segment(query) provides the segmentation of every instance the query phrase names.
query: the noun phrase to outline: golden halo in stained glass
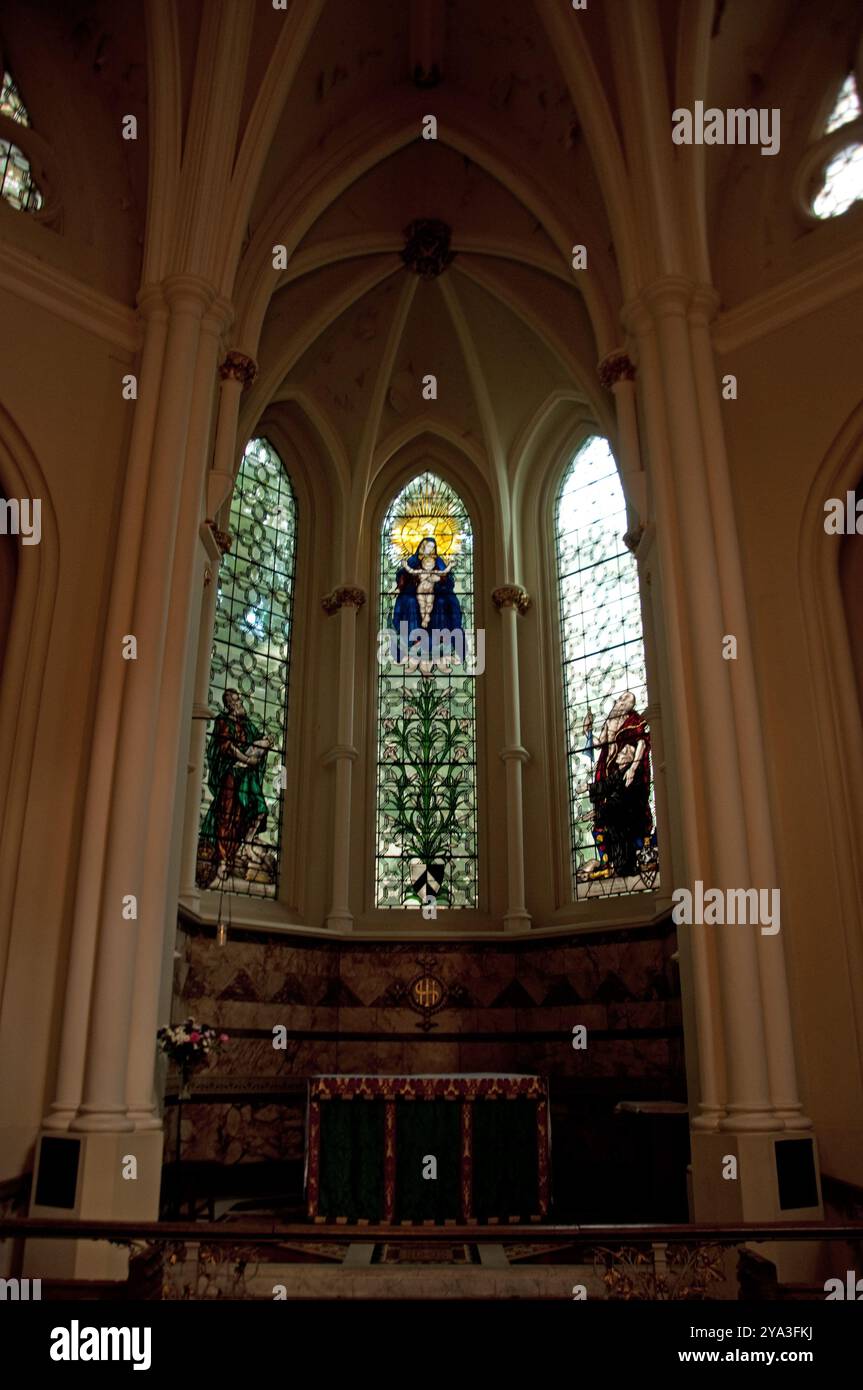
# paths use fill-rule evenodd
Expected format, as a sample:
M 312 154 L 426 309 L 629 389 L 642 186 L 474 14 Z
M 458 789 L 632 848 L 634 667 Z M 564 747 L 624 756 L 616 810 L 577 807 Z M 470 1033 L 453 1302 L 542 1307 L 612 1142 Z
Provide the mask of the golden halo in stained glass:
M 390 517 L 390 543 L 394 554 L 401 558 L 414 554 L 422 540 L 429 537 L 434 538 L 440 557 L 456 557 L 464 541 L 460 501 L 446 484 L 429 472 L 414 480 L 399 497 L 397 507 Z

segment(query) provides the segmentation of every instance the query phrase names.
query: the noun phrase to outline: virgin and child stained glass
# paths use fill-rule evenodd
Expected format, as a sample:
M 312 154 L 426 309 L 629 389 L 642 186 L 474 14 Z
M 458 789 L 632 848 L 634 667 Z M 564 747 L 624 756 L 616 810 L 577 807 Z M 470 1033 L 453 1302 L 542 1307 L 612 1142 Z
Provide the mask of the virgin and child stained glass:
M 229 526 L 234 542 L 220 565 L 209 692 L 212 721 L 208 726 L 207 767 L 203 788 L 196 877 L 200 888 L 267 897 L 276 896 L 279 872 L 297 522 L 296 500 L 281 460 L 269 441 L 259 437 L 248 444 L 232 497 Z
M 593 436 L 580 448 L 564 476 L 557 501 L 556 534 L 570 816 L 572 885 L 575 898 L 646 891 L 656 884 L 658 874 L 650 731 L 645 712 L 648 701 L 637 564 L 622 538 L 626 528 L 625 502 L 615 462 L 606 440 Z
M 378 908 L 476 908 L 477 902 L 476 763 L 476 664 L 473 643 L 473 534 L 467 510 L 453 487 L 427 471 L 411 481 L 392 502 L 382 525 L 380 544 L 378 723 L 375 903 Z

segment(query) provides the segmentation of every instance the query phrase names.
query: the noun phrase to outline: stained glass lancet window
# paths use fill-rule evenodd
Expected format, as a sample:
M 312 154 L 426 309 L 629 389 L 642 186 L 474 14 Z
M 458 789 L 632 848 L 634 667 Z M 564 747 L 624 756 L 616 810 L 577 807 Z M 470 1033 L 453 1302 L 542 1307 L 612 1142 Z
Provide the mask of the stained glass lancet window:
M 473 628 L 473 533 L 466 506 L 452 487 L 429 471 L 409 482 L 390 505 L 382 526 L 380 545 L 377 814 L 376 825 L 376 906 L 384 909 L 423 908 L 426 916 L 438 908 L 469 909 L 477 907 L 476 676 L 483 669 Z
M 651 890 L 658 880 L 650 733 L 646 718 L 647 693 L 637 565 L 622 539 L 626 526 L 625 502 L 613 455 L 605 438 L 593 436 L 581 446 L 565 473 L 558 496 L 555 517 L 569 797 L 573 892 L 576 899 Z
M 229 522 L 233 543 L 220 566 L 208 702 L 214 718 L 208 728 L 206 777 L 203 784 L 197 867 L 198 885 L 215 891 L 273 897 L 277 894 L 281 849 L 281 834 L 297 526 L 297 504 L 287 473 L 273 446 L 262 437 L 248 443 L 233 493 Z
M 21 149 L 10 141 L 0 138 L 0 196 L 17 210 L 38 211 L 43 205 L 42 195 L 31 173 L 30 164 Z M 3 72 L 0 90 L 0 113 L 24 127 L 30 125 L 29 115 L 9 72 Z
M 849 73 L 841 89 L 825 126 L 826 136 L 853 122 L 858 122 L 858 137 L 838 149 L 831 143 L 833 153 L 822 166 L 818 189 L 812 200 L 812 211 L 819 218 L 824 219 L 839 216 L 845 212 L 856 202 L 863 199 L 863 141 L 859 137 L 859 119 L 861 115 L 861 105 L 854 75 Z

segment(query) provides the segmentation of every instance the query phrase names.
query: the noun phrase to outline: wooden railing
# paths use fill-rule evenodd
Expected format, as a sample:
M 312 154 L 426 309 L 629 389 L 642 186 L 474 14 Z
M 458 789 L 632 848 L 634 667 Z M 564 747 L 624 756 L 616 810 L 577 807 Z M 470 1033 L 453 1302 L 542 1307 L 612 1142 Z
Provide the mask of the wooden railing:
M 832 1223 L 827 1222 L 645 1225 L 568 1225 L 517 1223 L 423 1225 L 419 1224 L 350 1224 L 334 1221 L 277 1225 L 274 1220 L 271 1228 L 236 1222 L 136 1222 L 49 1220 L 40 1218 L 0 1219 L 0 1239 L 17 1238 L 135 1241 L 204 1241 L 209 1244 L 250 1242 L 263 1244 L 295 1240 L 315 1242 L 410 1239 L 413 1235 L 424 1242 L 463 1240 L 473 1243 L 496 1243 L 518 1239 L 564 1244 L 583 1243 L 592 1245 L 613 1243 L 638 1244 L 707 1242 L 730 1246 L 749 1241 L 845 1241 L 863 1239 L 863 1221 Z

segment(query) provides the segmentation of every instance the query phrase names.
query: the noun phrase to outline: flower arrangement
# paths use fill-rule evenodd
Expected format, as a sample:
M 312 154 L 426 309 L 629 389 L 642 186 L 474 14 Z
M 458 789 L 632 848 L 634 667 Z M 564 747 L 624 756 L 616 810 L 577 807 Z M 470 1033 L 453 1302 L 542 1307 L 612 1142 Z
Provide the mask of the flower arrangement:
M 182 1023 L 160 1028 L 157 1034 L 159 1049 L 176 1065 L 181 1077 L 180 1097 L 185 1100 L 189 1095 L 189 1080 L 192 1073 L 204 1065 L 212 1054 L 219 1052 L 224 1044 L 229 1041 L 228 1035 L 206 1025 L 200 1024 L 189 1018 Z

